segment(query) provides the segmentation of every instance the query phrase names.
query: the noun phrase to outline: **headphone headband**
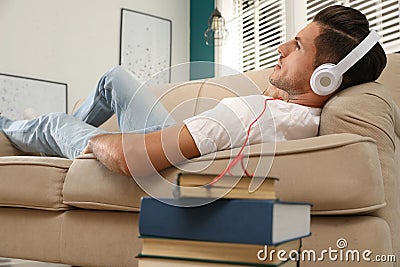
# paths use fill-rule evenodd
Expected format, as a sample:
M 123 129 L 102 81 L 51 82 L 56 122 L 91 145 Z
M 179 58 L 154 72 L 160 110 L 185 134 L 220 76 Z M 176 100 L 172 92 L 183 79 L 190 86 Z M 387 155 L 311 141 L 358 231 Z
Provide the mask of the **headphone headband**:
M 364 56 L 365 56 L 368 51 L 372 49 L 377 42 L 378 42 L 380 37 L 376 31 L 372 30 L 364 40 L 355 48 L 334 67 L 339 75 L 342 75 L 348 70 Z

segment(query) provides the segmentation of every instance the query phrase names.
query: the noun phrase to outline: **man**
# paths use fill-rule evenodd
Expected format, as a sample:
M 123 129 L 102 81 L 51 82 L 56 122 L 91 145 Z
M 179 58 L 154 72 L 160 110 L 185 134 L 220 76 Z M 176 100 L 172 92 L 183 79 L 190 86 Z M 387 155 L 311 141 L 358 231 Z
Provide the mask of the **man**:
M 93 153 L 100 162 L 113 171 L 130 176 L 143 175 L 158 171 L 185 160 L 216 151 L 241 146 L 246 139 L 246 133 L 243 129 L 249 127 L 254 118 L 238 98 L 225 99 L 212 110 L 184 121 L 183 125 L 175 124 L 161 104 L 147 91 L 138 89 L 141 85 L 134 77 L 121 68 L 115 68 L 102 77 L 96 90 L 72 116 L 61 114 L 51 114 L 27 121 L 12 121 L 2 117 L 0 121 L 0 127 L 16 147 L 24 151 L 33 151 L 73 158 L 82 153 Z M 271 141 L 278 141 L 315 136 L 318 132 L 319 114 L 324 104 L 334 93 L 324 96 L 315 94 L 310 86 L 310 79 L 313 72 L 318 66 L 327 62 L 336 64 L 359 44 L 369 34 L 369 25 L 364 15 L 353 9 L 341 6 L 331 6 L 318 13 L 313 21 L 297 34 L 295 38 L 279 46 L 280 57 L 269 80 L 271 84 L 263 95 L 245 97 L 246 103 L 258 107 L 266 102 L 271 112 L 259 119 L 257 131 L 250 134 L 249 144 Z M 373 81 L 378 78 L 386 64 L 386 56 L 381 46 L 377 43 L 364 57 L 344 74 L 340 91 L 352 85 Z M 106 133 L 96 127 L 109 118 L 115 112 L 121 129 L 124 133 Z M 284 101 L 267 101 L 267 96 L 282 97 Z M 237 115 L 233 120 L 231 116 L 226 116 L 224 112 L 232 112 Z M 243 124 L 245 127 L 236 127 L 237 123 Z

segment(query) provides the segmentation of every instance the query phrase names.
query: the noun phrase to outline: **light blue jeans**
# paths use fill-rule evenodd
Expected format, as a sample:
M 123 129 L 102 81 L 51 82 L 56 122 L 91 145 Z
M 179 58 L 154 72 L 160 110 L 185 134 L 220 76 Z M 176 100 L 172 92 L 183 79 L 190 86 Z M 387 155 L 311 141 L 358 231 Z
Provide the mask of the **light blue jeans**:
M 97 127 L 107 120 L 115 113 L 117 117 L 119 126 L 123 133 L 131 132 L 142 133 L 157 131 L 176 123 L 164 107 L 146 87 L 141 85 L 137 78 L 122 67 L 115 67 L 103 75 L 99 81 L 96 89 L 72 115 L 61 113 L 50 113 L 31 120 L 22 120 L 14 121 L 4 117 L 0 117 L 0 128 L 4 133 L 17 148 L 25 152 L 36 152 L 51 156 L 59 156 L 72 159 L 79 155 L 87 145 L 88 140 L 92 137 L 106 132 Z

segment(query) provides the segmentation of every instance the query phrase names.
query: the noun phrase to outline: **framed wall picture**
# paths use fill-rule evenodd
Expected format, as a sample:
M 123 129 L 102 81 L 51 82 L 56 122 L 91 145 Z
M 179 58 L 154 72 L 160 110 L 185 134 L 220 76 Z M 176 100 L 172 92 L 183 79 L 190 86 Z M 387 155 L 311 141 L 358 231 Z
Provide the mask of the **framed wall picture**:
M 143 82 L 149 82 L 152 84 L 161 84 L 171 82 L 171 73 L 169 69 L 171 65 L 172 33 L 172 21 L 164 18 L 122 8 L 121 13 L 120 53 L 120 64 L 129 70 Z
M 67 84 L 51 81 L 43 80 L 0 73 L 0 113 L 5 116 L 11 119 L 24 119 L 24 113 L 28 112 L 32 115 L 39 115 L 54 112 L 60 112 L 67 113 Z

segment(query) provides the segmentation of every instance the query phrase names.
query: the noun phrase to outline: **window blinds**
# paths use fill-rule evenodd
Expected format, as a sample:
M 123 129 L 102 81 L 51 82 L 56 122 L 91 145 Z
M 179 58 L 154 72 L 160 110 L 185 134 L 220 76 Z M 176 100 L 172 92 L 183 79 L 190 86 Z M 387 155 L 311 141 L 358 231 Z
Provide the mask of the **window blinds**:
M 275 66 L 279 55 L 276 48 L 282 43 L 286 42 L 287 36 L 292 39 L 292 34 L 291 30 L 298 31 L 300 26 L 302 27 L 305 22 L 310 22 L 317 12 L 329 6 L 336 4 L 349 6 L 357 9 L 366 15 L 370 23 L 372 29 L 375 29 L 381 36 L 380 42 L 387 53 L 400 52 L 400 0 L 301 0 L 306 5 L 303 11 L 295 9 L 298 0 L 229 0 L 222 2 L 229 5 L 222 10 L 222 15 L 228 17 L 227 24 L 229 28 L 229 33 L 228 45 L 218 48 L 219 58 L 217 63 L 229 65 L 236 70 L 245 71 Z M 298 21 L 302 21 L 301 26 L 297 25 Z
M 286 35 L 285 0 L 235 0 L 235 12 L 237 16 L 239 43 L 239 70 L 246 71 L 274 66 L 279 56 L 277 49 L 278 45 L 286 41 Z
M 380 42 L 387 53 L 391 53 L 400 51 L 400 4 L 399 0 L 328 0 L 330 1 L 322 0 L 307 0 L 307 21 L 310 22 L 316 13 L 328 6 L 338 4 L 348 6 L 358 10 L 365 14 L 370 23 L 370 27 L 375 30 L 380 34 L 381 38 Z

